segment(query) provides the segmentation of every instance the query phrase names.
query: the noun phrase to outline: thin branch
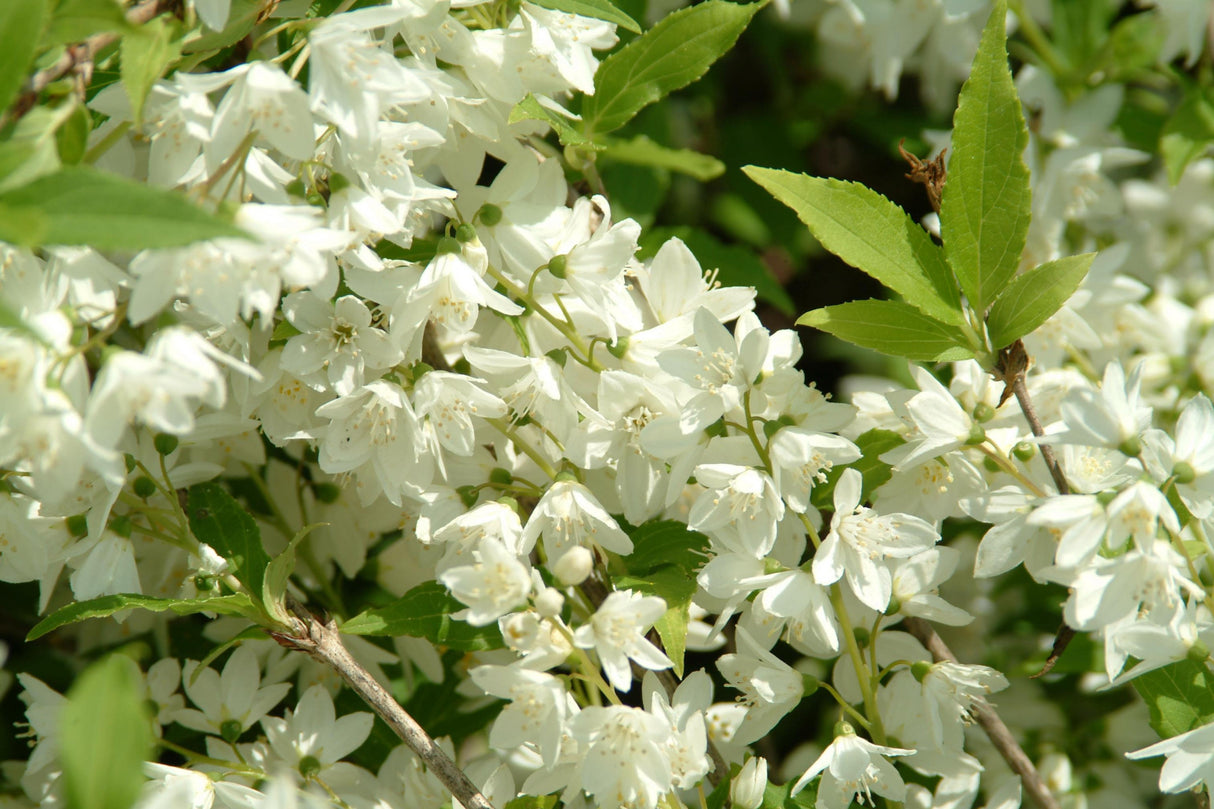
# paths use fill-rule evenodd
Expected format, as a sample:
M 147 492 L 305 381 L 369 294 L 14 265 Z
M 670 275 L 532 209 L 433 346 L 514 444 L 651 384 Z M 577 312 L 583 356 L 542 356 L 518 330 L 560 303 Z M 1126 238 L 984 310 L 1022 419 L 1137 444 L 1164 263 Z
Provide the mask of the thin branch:
M 338 672 L 345 681 L 397 734 L 466 809 L 493 809 L 492 805 L 469 778 L 412 717 L 350 654 L 341 641 L 339 632 L 332 620 L 323 623 L 297 603 L 289 599 L 289 607 L 298 619 L 297 631 L 290 634 L 274 633 L 275 639 L 282 645 L 306 652 L 313 658 Z
M 22 117 L 34 107 L 41 92 L 51 84 L 69 73 L 74 73 L 81 77 L 82 82 L 86 86 L 91 76 L 94 58 L 98 53 L 118 40 L 122 35 L 117 32 L 102 32 L 89 37 L 82 42 L 68 45 L 56 61 L 34 73 L 24 84 L 20 93 L 9 108 L 0 115 L 0 128 L 7 126 Z M 126 12 L 126 21 L 133 26 L 143 25 L 163 12 L 180 6 L 180 0 L 140 0 Z
M 1060 809 L 1060 804 L 1050 792 L 1042 777 L 1003 721 L 988 703 L 974 702 L 970 713 L 989 738 L 1011 769 L 1021 777 L 1023 786 L 1030 799 L 1041 809 Z M 942 661 L 957 662 L 957 658 L 930 625 L 924 620 L 909 616 L 904 622 L 907 630 L 925 646 L 937 662 Z

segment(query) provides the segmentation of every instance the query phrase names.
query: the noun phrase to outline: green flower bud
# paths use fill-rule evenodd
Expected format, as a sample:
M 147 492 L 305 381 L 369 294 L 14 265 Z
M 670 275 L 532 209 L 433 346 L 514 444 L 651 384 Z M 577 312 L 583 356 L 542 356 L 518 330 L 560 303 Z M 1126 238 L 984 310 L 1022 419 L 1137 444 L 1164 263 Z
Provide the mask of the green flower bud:
M 325 482 L 313 483 L 313 489 L 314 495 L 319 502 L 330 504 L 335 502 L 341 497 L 341 489 L 336 484 Z
M 321 769 L 321 765 L 319 761 L 315 756 L 307 755 L 301 758 L 298 765 L 298 770 L 304 778 L 311 778 L 317 775 Z
M 975 422 L 985 423 L 991 420 L 995 415 L 995 408 L 984 402 L 979 402 L 974 408 L 971 415 Z
M 1129 457 L 1136 457 L 1142 452 L 1142 447 L 1140 439 L 1136 436 L 1132 436 L 1124 441 L 1118 446 L 1118 450 L 1123 454 Z
M 914 663 L 911 667 L 911 672 L 916 681 L 922 683 L 927 674 L 932 671 L 934 664 L 928 661 L 921 660 Z
M 132 532 L 133 525 L 129 516 L 125 515 L 121 515 L 112 519 L 108 526 L 109 530 L 120 537 L 129 538 Z
M 463 505 L 467 508 L 472 508 L 477 502 L 479 494 L 477 488 L 471 485 L 457 487 L 456 491 Z
M 491 203 L 485 203 L 477 212 L 475 218 L 483 224 L 489 227 L 496 226 L 502 220 L 503 214 L 501 208 Z
M 966 445 L 973 446 L 981 444 L 986 440 L 986 436 L 984 428 L 979 423 L 975 422 L 971 427 L 969 435 L 966 441 Z
M 436 255 L 455 254 L 462 253 L 462 246 L 458 240 L 449 236 L 445 236 L 439 239 L 436 249 Z
M 1032 459 L 1037 454 L 1037 448 L 1035 444 L 1025 441 L 1020 441 L 1012 449 L 1012 453 L 1015 458 L 1022 462 L 1026 462 Z
M 139 497 L 146 500 L 158 491 L 153 480 L 146 476 L 140 476 L 133 481 L 132 488 L 135 494 Z
M 351 181 L 343 174 L 336 172 L 332 172 L 329 177 L 328 183 L 330 195 L 336 194 L 348 188 L 352 185 Z
M 88 532 L 87 519 L 84 514 L 77 514 L 66 517 L 65 524 L 68 531 L 73 537 L 80 538 L 87 536 Z
M 466 244 L 477 240 L 477 232 L 474 225 L 467 223 L 462 223 L 455 228 L 455 238 L 462 244 Z
M 230 743 L 235 743 L 239 738 L 243 731 L 242 725 L 240 721 L 233 719 L 223 720 L 220 726 L 220 732 L 221 738 Z
M 154 438 L 153 444 L 157 452 L 162 456 L 166 456 L 175 451 L 179 444 L 179 440 L 177 436 L 165 433 L 159 433 Z
M 507 486 L 513 483 L 514 478 L 512 474 L 508 469 L 497 467 L 490 472 L 489 481 L 498 486 Z
M 617 359 L 623 359 L 628 349 L 629 342 L 627 337 L 622 337 L 607 345 L 608 352 Z
M 567 263 L 567 257 L 563 255 L 556 255 L 547 263 L 548 271 L 555 277 L 561 279 L 566 279 Z
M 1192 465 L 1185 461 L 1181 461 L 1174 465 L 1172 472 L 1176 483 L 1183 484 L 1192 483 L 1196 476 L 1196 472 Z

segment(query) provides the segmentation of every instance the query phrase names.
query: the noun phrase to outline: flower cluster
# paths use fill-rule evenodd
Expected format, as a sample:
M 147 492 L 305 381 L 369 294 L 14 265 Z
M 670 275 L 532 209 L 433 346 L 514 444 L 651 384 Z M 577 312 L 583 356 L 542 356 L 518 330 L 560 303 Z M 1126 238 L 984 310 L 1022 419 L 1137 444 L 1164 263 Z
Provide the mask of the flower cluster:
M 808 697 L 830 698 L 842 721 L 833 741 L 782 773 L 795 794 L 816 783 L 818 806 L 834 809 L 877 796 L 924 806 L 1014 806 L 1018 792 L 984 773 L 993 760 L 965 731 L 1009 679 L 989 666 L 937 660 L 907 625 L 988 626 L 990 594 L 964 591 L 1020 567 L 1035 583 L 1065 587 L 1064 621 L 1103 644 L 1101 687 L 1113 687 L 1180 661 L 1207 667 L 1213 637 L 1207 528 L 1214 494 L 1214 292 L 1207 271 L 1214 161 L 1197 161 L 1170 197 L 1160 176 L 1116 182 L 1103 172 L 1146 160 L 1089 120 L 1118 106 L 1102 87 L 1075 101 L 1030 66 L 1018 77 L 1023 98 L 1042 112 L 1030 151 L 1037 200 L 1026 265 L 1092 246 L 1102 248 L 1085 288 L 1025 343 L 1038 362 L 1026 382 L 1042 431 L 975 361 L 909 371 L 914 387 L 853 381 L 850 403 L 837 402 L 804 378 L 798 335 L 761 324 L 752 288 L 722 286 L 679 238 L 639 258 L 640 224 L 615 217 L 606 193 L 579 194 L 540 122 L 511 115 L 526 98 L 562 117 L 571 97 L 593 95 L 599 55 L 617 43 L 615 24 L 525 2 L 398 0 L 312 18 L 277 3 L 237 67 L 178 71 L 154 84 L 139 110 L 119 83 L 90 98 L 96 164 L 154 187 L 178 188 L 209 208 L 229 208 L 246 235 L 119 255 L 80 247 L 0 247 L 0 582 L 38 584 L 38 609 L 118 595 L 184 602 L 205 613 L 241 614 L 229 597 L 265 598 L 241 577 L 253 554 L 224 553 L 202 540 L 184 491 L 213 480 L 244 501 L 269 557 L 298 559 L 289 588 L 342 617 L 436 589 L 457 604 L 438 631 L 346 642 L 370 677 L 413 697 L 441 684 L 480 724 L 440 742 L 496 807 L 522 795 L 559 795 L 564 805 L 656 809 L 739 765 L 734 804 L 759 807 L 769 763 L 748 752 Z M 308 805 L 444 807 L 453 799 L 438 776 L 403 745 L 371 753 L 373 714 L 344 710 L 337 676 L 224 617 L 206 624 L 205 639 L 227 657 L 168 649 L 167 618 L 136 610 L 75 635 L 82 648 L 102 648 L 148 632 L 167 653 L 137 677 L 170 764 L 149 760 L 139 809 Z M 827 50 L 866 52 L 867 80 L 892 95 L 905 62 L 925 70 L 924 93 L 948 99 L 970 60 L 950 43 L 985 19 L 985 3 L 834 2 L 816 21 Z M 59 722 L 64 696 L 26 672 L 16 675 L 35 747 L 20 769 L 21 805 L 58 805 L 65 798 Z M 1158 786 L 1169 792 L 1211 782 L 1209 725 L 1133 753 L 1169 756 Z M 236 10 L 221 0 L 187 3 L 212 37 Z M 1195 54 L 1201 43 L 1169 41 L 1170 55 Z M 705 669 L 687 651 L 717 653 Z

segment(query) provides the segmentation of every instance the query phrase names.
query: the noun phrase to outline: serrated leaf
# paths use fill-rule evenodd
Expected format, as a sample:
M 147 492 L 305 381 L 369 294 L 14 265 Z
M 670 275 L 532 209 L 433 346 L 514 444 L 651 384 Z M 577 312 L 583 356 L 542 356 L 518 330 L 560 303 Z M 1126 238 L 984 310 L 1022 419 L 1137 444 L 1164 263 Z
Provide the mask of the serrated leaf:
M 396 601 L 383 607 L 365 611 L 341 624 L 341 632 L 353 635 L 391 636 L 402 635 L 425 638 L 435 644 L 465 651 L 477 651 L 504 647 L 497 624 L 475 627 L 451 617 L 453 613 L 463 610 L 466 606 L 450 595 L 440 582 L 430 581 L 413 588 Z
M 987 320 L 988 333 L 993 347 L 998 350 L 1032 332 L 1063 306 L 1083 281 L 1094 258 L 1094 252 L 1080 255 L 1066 257 L 1047 262 L 1018 276 L 1009 284 L 994 302 Z
M 1200 86 L 1190 87 L 1181 103 L 1166 123 L 1160 137 L 1159 150 L 1164 162 L 1170 185 L 1176 185 L 1187 167 L 1192 161 L 1203 155 L 1214 140 L 1214 103 L 1206 89 Z
M 721 0 L 708 0 L 693 6 L 678 10 L 602 62 L 595 75 L 595 95 L 586 98 L 582 113 L 587 137 L 612 131 L 624 125 L 646 106 L 700 78 L 714 62 L 730 49 L 762 4 L 741 5 Z
M 892 466 L 881 460 L 881 455 L 904 444 L 906 439 L 897 433 L 887 430 L 874 429 L 866 431 L 854 441 L 861 452 L 861 457 L 846 467 L 835 467 L 827 475 L 827 479 L 823 484 L 814 487 L 811 496 L 811 502 L 815 508 L 833 509 L 833 492 L 838 480 L 845 468 L 853 468 L 860 472 L 862 477 L 862 489 L 861 502 L 867 501 L 872 492 L 889 480 L 892 476 Z
M 603 148 L 588 139 L 571 123 L 572 119 L 567 119 L 548 107 L 544 106 L 533 94 L 529 93 L 511 109 L 508 123 L 512 124 L 527 120 L 536 120 L 547 124 L 553 129 L 562 145 L 594 150 Z
M 663 169 L 687 175 L 705 183 L 724 174 L 725 167 L 722 162 L 711 156 L 688 149 L 676 149 L 663 146 L 644 135 L 629 140 L 601 139 L 602 156 L 622 163 Z
M 896 292 L 907 302 L 934 319 L 955 325 L 964 323 L 957 286 L 941 251 L 926 232 L 903 210 L 883 196 L 861 184 L 747 165 L 743 171 L 778 200 L 791 208 L 826 249 Z
M 17 95 L 30 70 L 47 15 L 47 0 L 8 0 L 0 5 L 0 52 L 0 113 L 6 110 Z
M 138 797 L 144 780 L 142 766 L 152 751 L 151 717 L 146 712 L 131 661 L 119 655 L 113 655 L 87 669 L 73 685 L 59 715 L 57 737 L 68 809 L 129 809 Z
M 640 26 L 634 19 L 608 0 L 529 0 L 536 5 L 553 10 L 576 14 L 613 23 L 633 33 L 640 34 L 642 30 Z
M 187 514 L 191 530 L 198 540 L 209 545 L 232 565 L 236 577 L 256 598 L 264 594 L 265 574 L 271 561 L 262 544 L 258 527 L 253 517 L 229 494 L 217 484 L 209 482 L 193 485 L 188 492 Z
M 130 101 L 134 120 L 137 126 L 141 125 L 143 106 L 154 83 L 162 76 L 169 65 L 181 55 L 181 44 L 173 38 L 177 27 L 164 17 L 157 17 L 124 38 L 121 43 L 121 77 Z
M 1214 721 L 1214 675 L 1202 664 L 1185 660 L 1137 676 L 1132 683 L 1148 707 L 1151 727 L 1163 738 L 1169 738 Z
M 941 230 L 947 261 L 972 307 L 982 315 L 1015 274 L 1025 245 L 1031 213 L 1031 194 L 1028 169 L 1022 156 L 1029 137 L 1008 64 L 1005 27 L 1006 3 L 999 0 L 992 11 L 968 77 L 961 91 L 954 120 L 952 144 L 940 212 Z
M 126 32 L 134 29 L 127 21 L 122 8 L 115 0 L 60 0 L 50 17 L 50 22 L 42 43 L 44 47 L 79 42 L 94 34 L 108 32 Z
M 286 622 L 289 617 L 284 604 L 287 582 L 295 566 L 296 547 L 309 533 L 322 524 L 318 523 L 303 527 L 288 543 L 284 550 L 271 559 L 266 569 L 262 601 L 267 611 L 272 617 L 281 622 Z
M 967 347 L 965 337 L 959 330 L 931 318 L 909 304 L 897 301 L 862 300 L 822 308 L 803 314 L 796 324 L 814 327 L 832 334 L 846 341 L 887 355 L 922 361 L 954 361 L 973 357 L 973 351 Z
M 688 571 L 694 571 L 707 560 L 705 554 L 709 543 L 706 535 L 688 528 L 686 524 L 675 520 L 651 520 L 627 532 L 633 544 L 633 552 L 623 559 L 626 568 L 632 575 L 642 575 L 660 567 L 674 565 Z
M 209 598 L 177 599 L 155 597 L 138 594 L 113 594 L 67 605 L 49 615 L 32 628 L 26 638 L 27 642 L 35 640 L 63 626 L 94 618 L 106 617 L 127 609 L 143 609 L 155 612 L 170 611 L 178 615 L 196 614 L 202 612 L 213 612 L 218 614 L 252 616 L 254 609 L 251 601 L 246 595 L 238 593 Z
M 641 593 L 660 597 L 666 602 L 667 610 L 653 625 L 672 664 L 676 677 L 683 678 L 687 631 L 690 620 L 689 607 L 697 586 L 693 568 L 689 569 L 676 564 L 670 564 L 653 569 L 641 575 L 625 575 L 616 577 L 615 582 L 617 589 L 630 589 Z
M 36 239 L 0 220 L 0 239 L 29 247 L 45 245 L 87 245 L 104 250 L 131 250 L 178 246 L 197 241 L 222 237 L 250 238 L 238 228 L 194 205 L 178 192 L 155 188 L 84 166 L 72 166 L 38 178 L 27 184 L 0 194 L 0 204 L 13 210 L 46 216 L 47 231 Z

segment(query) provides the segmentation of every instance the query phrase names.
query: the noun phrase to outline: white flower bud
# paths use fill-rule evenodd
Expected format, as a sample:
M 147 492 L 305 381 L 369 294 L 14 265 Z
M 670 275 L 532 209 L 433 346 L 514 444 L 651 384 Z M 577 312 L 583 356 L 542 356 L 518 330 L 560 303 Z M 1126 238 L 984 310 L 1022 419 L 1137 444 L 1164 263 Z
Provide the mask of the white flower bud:
M 563 607 L 564 601 L 564 597 L 559 591 L 554 588 L 545 588 L 535 598 L 535 606 L 536 610 L 542 617 L 549 618 L 559 615 Z
M 757 809 L 762 803 L 767 782 L 768 766 L 766 759 L 761 757 L 751 757 L 730 784 L 730 798 L 732 805 L 738 809 Z
M 586 547 L 574 546 L 552 564 L 552 571 L 562 583 L 571 586 L 578 585 L 588 577 L 593 567 L 593 555 Z

